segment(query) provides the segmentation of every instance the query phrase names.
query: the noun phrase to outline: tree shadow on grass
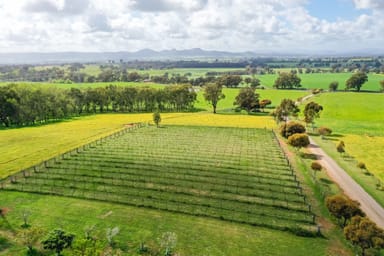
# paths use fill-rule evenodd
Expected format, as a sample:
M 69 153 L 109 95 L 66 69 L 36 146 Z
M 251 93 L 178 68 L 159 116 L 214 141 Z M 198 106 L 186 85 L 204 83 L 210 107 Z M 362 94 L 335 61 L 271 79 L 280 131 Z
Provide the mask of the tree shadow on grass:
M 13 232 L 15 232 L 14 228 L 12 226 L 9 222 L 6 217 L 0 217 L 0 228 L 2 227 Z
M 329 185 L 334 184 L 334 182 L 326 178 L 320 178 L 319 181 L 325 184 Z
M 301 158 L 305 159 L 316 160 L 320 158 L 321 158 L 321 156 L 316 154 L 308 153 L 301 153 L 300 156 L 301 154 Z
M 7 238 L 0 237 L 0 252 L 5 250 L 11 247 L 12 245 L 13 244 L 6 239 Z
M 337 141 L 341 139 L 340 138 L 346 137 L 344 135 L 338 134 L 333 134 L 331 135 L 324 136 L 323 140 Z

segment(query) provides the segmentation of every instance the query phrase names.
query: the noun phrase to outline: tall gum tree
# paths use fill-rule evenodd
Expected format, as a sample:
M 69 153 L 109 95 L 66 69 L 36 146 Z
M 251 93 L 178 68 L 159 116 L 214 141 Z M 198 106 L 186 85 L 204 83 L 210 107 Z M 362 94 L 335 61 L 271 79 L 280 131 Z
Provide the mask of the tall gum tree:
M 203 95 L 206 101 L 210 103 L 212 105 L 214 114 L 216 113 L 217 105 L 217 104 L 220 100 L 225 98 L 225 96 L 222 91 L 222 86 L 218 85 L 220 84 L 213 83 L 209 83 L 204 86 L 204 91 Z

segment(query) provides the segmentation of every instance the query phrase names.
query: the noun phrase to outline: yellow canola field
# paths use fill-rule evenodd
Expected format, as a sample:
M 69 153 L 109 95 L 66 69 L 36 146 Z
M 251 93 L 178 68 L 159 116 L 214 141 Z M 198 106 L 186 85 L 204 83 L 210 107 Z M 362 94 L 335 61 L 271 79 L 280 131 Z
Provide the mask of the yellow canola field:
M 204 112 L 200 113 L 186 114 L 177 114 L 169 118 L 164 118 L 161 124 L 166 125 L 183 125 L 206 126 L 228 127 L 249 128 L 272 128 L 276 126 L 275 122 L 271 116 L 260 116 L 244 115 L 222 114 L 215 114 Z
M 384 181 L 384 137 L 380 136 L 353 135 L 352 135 L 345 135 L 341 140 L 345 141 L 346 149 L 347 153 L 353 156 L 357 161 L 365 163 L 369 172 L 373 173 L 375 176 L 380 178 L 383 183 Z

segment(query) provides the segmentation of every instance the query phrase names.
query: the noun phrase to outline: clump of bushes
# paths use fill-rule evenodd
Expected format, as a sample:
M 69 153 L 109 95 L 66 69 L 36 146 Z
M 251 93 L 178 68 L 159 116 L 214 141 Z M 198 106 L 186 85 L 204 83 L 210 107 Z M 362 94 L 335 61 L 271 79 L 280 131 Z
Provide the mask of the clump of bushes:
M 357 165 L 358 168 L 366 170 L 366 166 L 365 163 L 361 162 L 360 161 Z
M 332 134 L 332 130 L 330 128 L 326 127 L 320 127 L 319 129 L 318 127 L 318 132 L 322 139 L 325 137 L 323 136 L 328 136 Z
M 321 164 L 315 161 L 311 163 L 311 168 L 314 172 L 315 177 L 316 177 L 316 173 L 319 171 L 321 171 L 323 167 L 322 166 Z
M 290 122 L 282 124 L 280 127 L 280 133 L 283 137 L 287 138 L 294 134 L 301 133 L 305 133 L 306 131 L 305 127 L 301 124 L 297 122 L 291 121 Z
M 288 144 L 294 147 L 298 150 L 300 150 L 300 148 L 308 146 L 310 143 L 308 135 L 303 133 L 296 133 L 288 137 Z

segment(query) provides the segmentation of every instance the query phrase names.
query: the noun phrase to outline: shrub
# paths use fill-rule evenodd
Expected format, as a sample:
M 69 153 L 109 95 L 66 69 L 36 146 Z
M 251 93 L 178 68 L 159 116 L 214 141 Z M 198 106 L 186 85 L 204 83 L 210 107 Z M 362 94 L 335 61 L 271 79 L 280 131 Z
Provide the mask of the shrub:
M 362 169 L 366 169 L 366 167 L 365 163 L 361 162 L 360 161 L 357 165 L 358 168 Z
M 302 147 L 305 147 L 309 145 L 310 143 L 309 138 L 307 135 L 302 133 L 297 133 L 299 134 L 294 134 L 289 137 L 288 140 L 288 144 L 294 147 L 298 150 Z
M 326 198 L 326 205 L 329 211 L 332 215 L 338 219 L 343 221 L 341 224 L 343 228 L 345 226 L 348 220 L 355 216 L 365 216 L 364 212 L 359 208 L 359 203 L 356 201 L 354 201 L 341 195 L 334 195 Z
M 315 176 L 316 176 L 317 171 L 321 171 L 322 169 L 322 165 L 319 163 L 315 161 L 311 163 L 311 168 L 314 172 Z
M 304 126 L 301 124 L 300 123 L 291 121 L 286 124 L 285 123 L 281 125 L 280 129 L 280 133 L 283 137 L 287 138 L 294 134 L 303 133 L 305 133 L 306 130 Z
M 324 136 L 327 136 L 332 134 L 332 130 L 330 128 L 326 127 L 320 127 L 319 129 L 318 127 L 318 132 L 321 136 L 321 138 L 324 138 Z
M 318 171 L 320 171 L 322 169 L 322 165 L 320 163 L 316 162 L 312 162 L 311 165 L 311 169 Z
M 341 154 L 345 153 L 345 143 L 342 141 L 340 141 L 336 148 L 339 153 Z

